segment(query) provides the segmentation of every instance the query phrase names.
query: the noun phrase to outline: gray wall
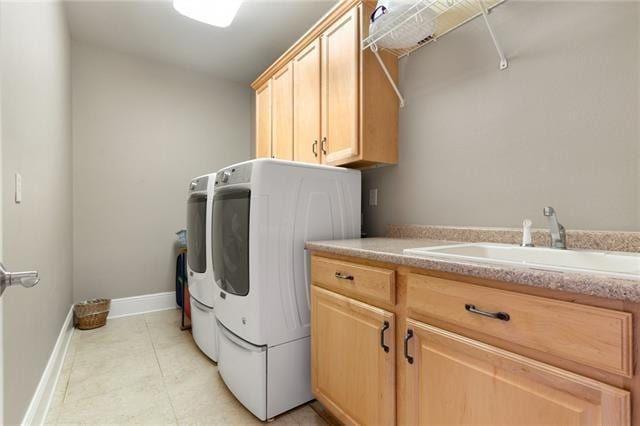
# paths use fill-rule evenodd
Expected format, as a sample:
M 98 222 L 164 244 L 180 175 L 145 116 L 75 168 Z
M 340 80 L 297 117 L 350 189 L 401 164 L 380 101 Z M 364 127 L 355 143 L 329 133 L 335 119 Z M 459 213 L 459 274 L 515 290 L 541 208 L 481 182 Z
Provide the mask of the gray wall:
M 74 42 L 72 51 L 74 158 L 74 300 L 98 297 L 118 298 L 174 290 L 175 253 L 174 244 L 176 231 L 186 226 L 186 205 L 187 189 L 191 178 L 249 158 L 250 152 L 250 91 L 247 86 L 216 79 L 210 76 Z
M 400 115 L 400 165 L 367 171 L 364 176 L 365 226 L 371 235 L 382 235 L 387 223 L 489 226 L 519 226 L 524 217 L 532 218 L 536 226 L 546 225 L 541 213 L 543 205 L 554 205 L 564 226 L 575 229 L 640 230 L 640 93 L 638 89 L 640 69 L 640 4 L 636 2 L 536 2 L 512 1 L 497 8 L 491 16 L 498 36 L 511 61 L 508 71 L 498 71 L 498 58 L 482 20 L 478 19 L 419 50 L 402 63 L 400 83 L 407 102 Z M 370 188 L 379 188 L 379 207 L 369 207 L 366 199 Z
M 60 4 L 51 2 L 1 2 L 0 7 L 0 35 L 2 74 L 2 154 L 3 186 L 2 190 L 4 263 L 12 270 L 38 269 L 43 280 L 33 289 L 11 288 L 4 293 L 4 366 L 5 382 L 4 403 L 6 424 L 15 424 L 21 421 L 45 367 L 72 301 L 72 199 L 71 164 L 72 158 L 70 96 L 69 39 L 64 14 Z M 22 174 L 24 199 L 21 204 L 14 204 L 14 175 L 17 171 Z

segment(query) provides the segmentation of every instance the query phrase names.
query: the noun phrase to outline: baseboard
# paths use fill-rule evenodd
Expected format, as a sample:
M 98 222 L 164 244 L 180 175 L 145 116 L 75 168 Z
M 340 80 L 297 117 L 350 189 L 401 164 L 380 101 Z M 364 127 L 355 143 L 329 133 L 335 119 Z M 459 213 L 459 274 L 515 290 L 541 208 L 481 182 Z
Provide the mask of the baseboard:
M 175 292 L 165 292 L 115 299 L 111 300 L 111 306 L 109 314 L 109 319 L 134 315 L 163 310 L 173 309 L 177 308 Z
M 57 340 L 41 378 L 23 419 L 22 425 L 40 425 L 44 423 L 51 403 L 53 398 L 55 388 L 58 381 L 73 332 L 73 307 L 71 307 L 67 315 L 63 324 Z

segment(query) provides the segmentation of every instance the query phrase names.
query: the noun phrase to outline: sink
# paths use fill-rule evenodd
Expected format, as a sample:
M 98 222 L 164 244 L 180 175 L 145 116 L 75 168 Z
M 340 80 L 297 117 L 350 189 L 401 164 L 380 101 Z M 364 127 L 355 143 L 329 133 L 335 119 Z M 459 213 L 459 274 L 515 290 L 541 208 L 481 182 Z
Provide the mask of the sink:
M 640 279 L 640 253 L 631 253 L 579 250 L 563 250 L 539 247 L 522 247 L 514 245 L 493 243 L 462 243 L 443 246 L 405 249 L 403 254 L 420 257 L 432 257 L 455 260 L 465 260 L 483 263 L 517 265 L 560 271 L 594 273 L 628 279 Z

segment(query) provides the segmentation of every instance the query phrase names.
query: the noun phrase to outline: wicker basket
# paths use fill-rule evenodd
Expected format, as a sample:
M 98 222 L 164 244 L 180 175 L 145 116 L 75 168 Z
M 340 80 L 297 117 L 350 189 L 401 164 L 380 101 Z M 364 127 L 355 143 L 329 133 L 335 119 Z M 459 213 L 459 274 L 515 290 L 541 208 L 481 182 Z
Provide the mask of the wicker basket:
M 95 299 L 77 303 L 74 307 L 74 323 L 78 329 L 87 330 L 98 328 L 104 326 L 106 322 L 110 307 L 111 299 Z

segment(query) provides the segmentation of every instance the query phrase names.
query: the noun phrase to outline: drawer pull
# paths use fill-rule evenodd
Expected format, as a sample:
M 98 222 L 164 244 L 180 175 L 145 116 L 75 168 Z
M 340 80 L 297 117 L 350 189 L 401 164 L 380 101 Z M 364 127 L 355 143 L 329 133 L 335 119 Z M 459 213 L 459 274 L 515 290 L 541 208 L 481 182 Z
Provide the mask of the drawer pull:
M 465 304 L 465 309 L 470 312 L 476 314 L 491 318 L 500 320 L 505 321 L 510 321 L 510 315 L 505 312 L 501 312 L 493 313 L 477 309 L 475 305 L 471 304 Z
M 408 354 L 408 344 L 410 339 L 413 338 L 413 330 L 409 329 L 408 329 L 406 335 L 404 339 L 404 355 L 407 360 L 409 364 L 413 364 L 414 358 Z
M 388 321 L 384 321 L 383 326 L 381 329 L 380 334 L 380 344 L 384 351 L 388 353 L 390 349 L 388 345 L 385 345 L 385 340 L 384 338 L 385 332 L 388 328 L 389 330 L 390 325 Z
M 349 280 L 353 281 L 354 279 L 353 275 L 345 274 L 344 274 L 340 272 L 336 272 L 335 275 L 336 278 L 345 280 Z

